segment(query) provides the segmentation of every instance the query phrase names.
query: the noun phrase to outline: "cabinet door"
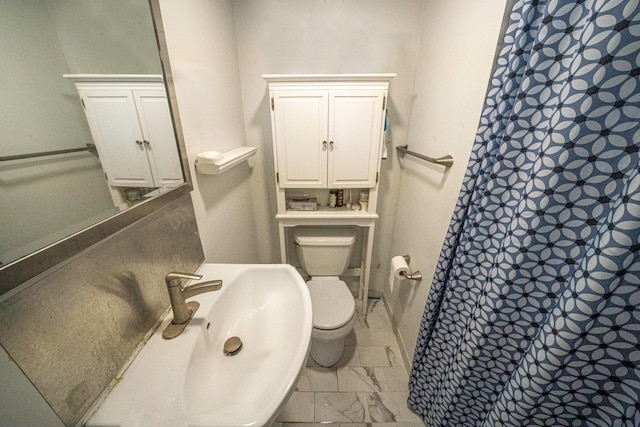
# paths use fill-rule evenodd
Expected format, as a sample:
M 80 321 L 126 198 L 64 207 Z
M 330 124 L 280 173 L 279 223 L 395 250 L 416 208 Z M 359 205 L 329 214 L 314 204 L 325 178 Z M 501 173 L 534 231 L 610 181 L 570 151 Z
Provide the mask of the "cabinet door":
M 183 178 L 172 120 L 164 88 L 152 90 L 134 90 L 133 95 L 136 103 L 139 121 L 142 129 L 143 138 L 154 180 L 156 187 L 163 186 L 174 186 L 183 182 Z
M 384 91 L 380 90 L 331 90 L 329 97 L 329 137 L 330 143 L 328 161 L 328 184 L 329 188 L 370 187 L 375 186 L 380 156 L 380 147 L 382 136 L 381 130 L 383 118 Z
M 153 187 L 154 183 L 151 169 L 149 165 L 137 114 L 135 101 L 130 90 L 97 90 L 83 90 L 81 93 L 92 135 L 98 151 L 103 168 L 111 185 L 116 186 L 145 187 Z
M 327 162 L 328 142 L 327 133 L 328 95 L 327 91 L 278 91 L 273 94 L 273 119 L 274 123 L 277 165 L 279 180 L 279 187 L 284 188 L 300 187 L 313 188 L 327 188 Z

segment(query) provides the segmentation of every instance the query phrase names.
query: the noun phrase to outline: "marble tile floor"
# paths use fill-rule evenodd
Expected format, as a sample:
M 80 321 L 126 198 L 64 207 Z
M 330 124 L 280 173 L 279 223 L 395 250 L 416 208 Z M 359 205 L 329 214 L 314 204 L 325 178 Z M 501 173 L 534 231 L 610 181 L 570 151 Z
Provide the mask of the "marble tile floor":
M 348 427 L 425 427 L 419 417 L 409 410 L 406 403 L 408 392 L 408 375 L 383 301 L 379 299 L 369 299 L 367 317 L 360 313 L 361 304 L 357 303 L 358 312 L 354 329 L 346 339 L 345 351 L 342 358 L 335 367 L 327 368 L 319 366 L 310 357 L 294 392 L 276 421 L 271 427 L 309 427 L 313 426 Z

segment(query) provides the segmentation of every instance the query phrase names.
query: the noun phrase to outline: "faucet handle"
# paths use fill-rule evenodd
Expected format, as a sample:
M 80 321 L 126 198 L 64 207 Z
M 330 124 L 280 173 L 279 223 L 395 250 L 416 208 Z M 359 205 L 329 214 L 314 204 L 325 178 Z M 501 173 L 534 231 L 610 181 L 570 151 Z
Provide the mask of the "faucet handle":
M 165 281 L 168 287 L 173 287 L 180 286 L 181 282 L 181 279 L 185 279 L 198 280 L 202 278 L 202 276 L 197 274 L 186 273 L 180 272 L 171 272 L 166 275 Z

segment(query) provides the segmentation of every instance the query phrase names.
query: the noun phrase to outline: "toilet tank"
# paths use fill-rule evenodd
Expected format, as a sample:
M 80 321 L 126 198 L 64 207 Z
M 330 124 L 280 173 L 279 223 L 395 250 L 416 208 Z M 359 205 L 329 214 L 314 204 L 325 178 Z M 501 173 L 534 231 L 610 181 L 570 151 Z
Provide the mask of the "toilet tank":
M 351 228 L 294 227 L 293 234 L 298 256 L 306 273 L 312 276 L 338 276 L 342 274 L 348 266 L 356 238 L 356 230 Z

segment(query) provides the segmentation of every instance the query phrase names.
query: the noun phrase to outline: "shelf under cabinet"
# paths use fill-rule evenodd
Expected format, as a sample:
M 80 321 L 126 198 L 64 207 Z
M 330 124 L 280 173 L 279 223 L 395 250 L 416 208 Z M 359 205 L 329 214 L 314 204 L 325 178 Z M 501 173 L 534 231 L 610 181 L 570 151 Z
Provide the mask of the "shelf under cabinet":
M 376 219 L 380 216 L 376 213 L 357 211 L 345 207 L 339 208 L 330 208 L 325 206 L 321 206 L 316 211 L 301 211 L 289 210 L 285 212 L 281 212 L 276 215 L 276 219 L 344 219 L 351 220 L 366 219 L 364 220 Z

